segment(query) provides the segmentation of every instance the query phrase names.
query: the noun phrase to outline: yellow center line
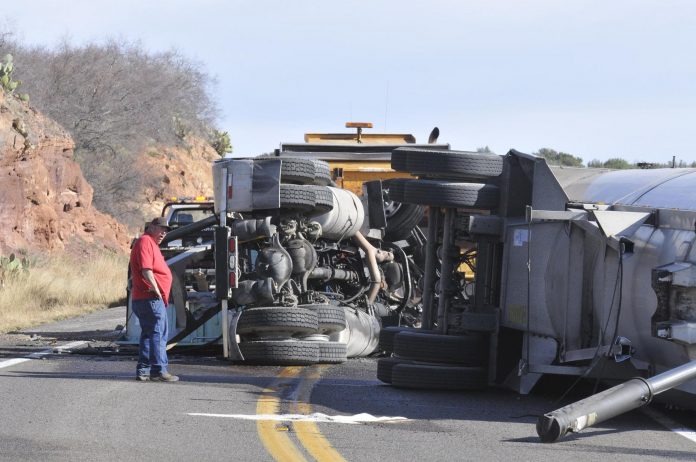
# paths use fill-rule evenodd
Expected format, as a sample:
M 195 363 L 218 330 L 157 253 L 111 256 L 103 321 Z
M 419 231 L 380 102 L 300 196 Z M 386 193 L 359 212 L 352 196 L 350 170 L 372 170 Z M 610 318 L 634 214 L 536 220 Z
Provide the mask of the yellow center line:
M 346 462 L 343 457 L 322 434 L 315 422 L 305 421 L 296 421 L 293 426 L 297 437 L 300 442 L 311 455 L 319 462 Z M 298 393 L 296 399 L 293 403 L 294 410 L 298 413 L 308 415 L 312 413 L 310 402 L 311 392 L 314 386 L 320 379 L 323 372 L 329 366 L 311 366 L 313 367 L 307 368 L 299 387 Z
M 257 431 L 266 449 L 277 462 L 307 462 L 307 460 L 290 438 L 288 429 L 277 422 L 265 420 L 259 420 L 257 423 Z M 293 379 L 299 375 L 301 368 L 297 367 L 287 367 L 282 370 L 274 384 L 263 390 L 261 395 L 257 402 L 256 413 L 262 415 L 266 415 L 277 414 L 280 409 L 280 400 L 278 396 L 278 389 L 284 379 Z

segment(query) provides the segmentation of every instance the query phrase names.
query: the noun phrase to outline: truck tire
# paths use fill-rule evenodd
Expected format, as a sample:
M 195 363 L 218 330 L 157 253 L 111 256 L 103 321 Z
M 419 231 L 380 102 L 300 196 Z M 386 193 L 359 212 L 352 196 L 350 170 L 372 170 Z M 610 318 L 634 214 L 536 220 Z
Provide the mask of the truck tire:
M 311 185 L 313 186 L 305 186 L 311 189 L 315 192 L 315 206 L 312 212 L 313 215 L 320 215 L 328 212 L 332 210 L 334 205 L 333 200 L 333 194 L 330 189 L 325 186 Z
M 392 367 L 392 386 L 406 388 L 437 390 L 480 390 L 486 388 L 488 374 L 486 369 L 482 367 L 471 367 L 413 364 L 398 363 Z
M 440 207 L 455 207 L 485 209 L 490 210 L 498 207 L 499 197 L 499 187 L 490 184 L 460 183 L 436 180 L 417 180 L 405 184 L 404 202 L 415 204 Z
M 290 335 L 301 334 L 313 334 L 317 332 L 318 326 L 318 317 L 316 313 L 310 310 L 302 308 L 284 307 L 259 307 L 257 308 L 250 308 L 243 311 L 239 319 L 237 329 L 237 333 L 241 335 L 248 335 L 261 334 L 271 332 L 286 332 Z
M 280 201 L 281 209 L 296 211 L 311 211 L 316 205 L 315 193 L 312 189 L 302 185 L 292 185 L 280 184 Z
M 503 166 L 503 157 L 495 154 L 460 151 L 439 151 L 408 148 L 400 148 L 396 151 L 403 151 L 406 155 L 408 172 L 415 175 L 430 176 L 441 178 L 458 179 L 464 180 L 475 179 L 495 178 L 501 175 Z
M 487 362 L 489 345 L 485 334 L 449 335 L 406 331 L 398 333 L 394 339 L 394 354 L 402 358 L 418 361 L 457 364 L 465 366 L 484 366 Z
M 407 159 L 408 152 L 402 148 L 397 148 L 392 151 L 391 158 L 391 168 L 396 171 L 403 172 L 408 172 L 408 157 Z
M 346 328 L 346 319 L 345 312 L 343 307 L 327 304 L 310 304 L 308 305 L 300 305 L 298 306 L 307 309 L 316 313 L 318 318 L 318 330 L 320 334 L 329 334 L 339 332 Z
M 323 161 L 314 160 L 315 168 L 315 177 L 314 184 L 320 186 L 328 186 L 332 184 L 333 180 L 331 174 L 330 167 L 328 163 Z
M 385 206 L 390 202 L 396 202 L 400 203 L 404 201 L 404 196 L 405 184 L 412 181 L 416 181 L 416 179 L 402 178 L 395 178 L 395 179 L 382 180 L 382 188 L 385 193 Z
M 394 340 L 397 334 L 404 332 L 411 332 L 434 333 L 437 331 L 431 330 L 425 330 L 418 328 L 402 326 L 390 326 L 381 329 L 379 335 L 379 349 L 387 353 L 394 353 Z
M 433 365 L 450 366 L 446 364 L 438 364 L 419 362 L 397 357 L 388 357 L 384 358 L 379 358 L 377 364 L 377 378 L 382 382 L 392 384 L 392 375 L 393 367 L 399 364 Z
M 385 383 L 392 384 L 392 375 L 393 367 L 399 364 L 413 364 L 414 361 L 396 357 L 388 357 L 384 358 L 379 358 L 377 362 L 377 379 Z
M 388 357 L 384 358 L 379 358 L 377 362 L 377 379 L 385 383 L 392 384 L 392 370 L 395 365 L 400 363 L 405 362 L 411 363 L 411 361 L 399 358 L 393 357 Z
M 317 361 L 318 363 L 329 364 L 339 364 L 347 361 L 347 346 L 345 343 L 326 341 L 328 342 L 316 342 L 319 347 L 319 355 Z
M 315 160 L 303 158 L 281 157 L 281 183 L 302 185 L 315 184 L 316 169 Z
M 318 342 L 287 340 L 277 340 L 273 341 L 250 341 L 238 343 L 246 362 L 262 365 L 308 365 L 316 363 L 319 357 L 319 349 Z
M 403 203 L 405 183 L 414 180 L 404 179 L 390 179 L 382 182 L 384 199 L 384 208 L 386 220 L 385 237 L 391 241 L 396 241 L 406 239 L 422 219 L 425 213 L 425 208 L 416 204 Z

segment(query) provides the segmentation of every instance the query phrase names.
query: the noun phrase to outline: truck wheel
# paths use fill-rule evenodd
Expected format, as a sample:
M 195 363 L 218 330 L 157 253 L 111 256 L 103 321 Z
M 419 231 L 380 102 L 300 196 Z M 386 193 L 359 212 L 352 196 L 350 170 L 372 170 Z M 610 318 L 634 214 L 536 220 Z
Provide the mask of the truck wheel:
M 329 334 L 342 331 L 346 328 L 346 317 L 343 307 L 327 304 L 310 304 L 308 305 L 300 305 L 298 306 L 316 313 L 318 318 L 318 329 L 320 334 Z
M 401 148 L 397 148 L 392 151 L 391 158 L 391 169 L 401 172 L 408 172 L 407 161 L 407 155 L 408 151 Z
M 402 151 L 406 154 L 407 162 L 407 171 L 415 175 L 423 175 L 454 179 L 473 179 L 494 178 L 500 176 L 503 166 L 503 157 L 495 154 L 480 153 L 461 151 L 439 151 L 408 148 L 401 148 L 396 151 Z
M 396 357 L 387 357 L 383 358 L 379 358 L 377 364 L 377 379 L 385 383 L 392 384 L 392 375 L 393 367 L 399 364 L 413 364 L 414 361 Z
M 434 333 L 436 332 L 432 330 L 426 330 L 418 328 L 402 326 L 390 326 L 381 329 L 379 335 L 379 349 L 387 353 L 394 353 L 394 340 L 397 334 L 404 332 L 411 332 Z
M 280 184 L 280 204 L 282 209 L 297 211 L 311 211 L 315 206 L 316 202 L 314 190 L 302 185 L 292 185 Z
M 324 186 L 311 185 L 313 186 L 305 186 L 311 189 L 315 192 L 315 207 L 312 213 L 314 215 L 320 215 L 328 212 L 332 210 L 334 205 L 333 198 L 333 194 L 330 189 Z
M 413 364 L 398 363 L 392 367 L 392 385 L 396 387 L 437 390 L 479 390 L 486 388 L 488 374 L 486 369 L 482 367 L 471 367 Z
M 316 170 L 315 161 L 311 159 L 299 158 L 291 158 L 281 157 L 281 183 L 302 185 L 313 184 L 315 180 Z
M 385 207 L 388 203 L 395 202 L 400 203 L 404 201 L 404 196 L 405 184 L 409 182 L 416 181 L 415 177 L 412 179 L 406 178 L 393 178 L 395 179 L 382 180 L 382 187 L 384 194 Z
M 404 186 L 405 182 L 414 181 L 407 179 L 390 179 L 382 182 L 384 199 L 384 208 L 386 219 L 385 237 L 389 240 L 394 241 L 405 239 L 409 236 L 414 227 L 418 225 L 425 213 L 425 208 L 419 205 L 404 203 Z
M 486 336 L 481 334 L 449 335 L 405 331 L 396 334 L 394 341 L 394 354 L 400 357 L 417 361 L 457 364 L 468 366 L 481 366 L 487 363 L 489 345 Z
M 438 364 L 419 362 L 397 357 L 387 357 L 385 358 L 379 358 L 377 364 L 377 378 L 384 383 L 392 383 L 392 372 L 394 367 L 398 364 L 432 365 L 450 366 L 446 364 Z
M 261 334 L 271 332 L 285 332 L 290 335 L 299 334 L 312 334 L 317 332 L 318 326 L 318 317 L 316 313 L 310 310 L 302 308 L 284 307 L 259 307 L 257 308 L 250 308 L 243 311 L 238 321 L 237 332 L 242 335 Z
M 498 206 L 499 198 L 499 189 L 496 185 L 486 184 L 461 183 L 433 180 L 419 180 L 405 183 L 404 202 L 415 204 L 442 207 L 460 207 L 484 209 L 493 209 Z
M 328 163 L 323 161 L 314 160 L 315 168 L 315 177 L 314 184 L 321 186 L 327 186 L 332 184 L 333 180 L 331 174 L 330 167 Z
M 318 342 L 287 340 L 277 340 L 273 341 L 251 341 L 238 343 L 246 362 L 263 365 L 309 365 L 317 362 L 319 355 L 319 349 Z
M 328 342 L 316 342 L 319 347 L 319 354 L 317 362 L 327 364 L 339 364 L 347 361 L 347 347 L 345 343 L 326 341 Z

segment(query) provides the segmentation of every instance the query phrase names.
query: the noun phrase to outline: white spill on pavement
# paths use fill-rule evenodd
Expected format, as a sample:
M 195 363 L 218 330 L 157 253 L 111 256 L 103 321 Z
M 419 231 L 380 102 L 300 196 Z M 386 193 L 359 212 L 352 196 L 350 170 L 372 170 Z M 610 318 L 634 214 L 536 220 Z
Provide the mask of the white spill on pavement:
M 31 354 L 26 357 L 20 358 L 14 358 L 2 361 L 0 361 L 0 369 L 23 363 L 35 359 L 39 359 L 46 356 L 56 353 L 60 353 L 65 350 L 69 350 L 88 343 L 85 341 L 76 341 L 63 345 L 59 345 L 47 350 L 45 350 Z
M 341 415 L 331 416 L 321 413 L 315 413 L 306 415 L 300 414 L 282 414 L 278 415 L 274 414 L 219 414 L 197 413 L 188 413 L 189 416 L 197 416 L 245 420 L 282 421 L 284 422 L 291 421 L 352 424 L 373 423 L 404 422 L 410 420 L 404 417 L 393 417 L 383 416 L 379 417 L 364 413 L 353 415 Z

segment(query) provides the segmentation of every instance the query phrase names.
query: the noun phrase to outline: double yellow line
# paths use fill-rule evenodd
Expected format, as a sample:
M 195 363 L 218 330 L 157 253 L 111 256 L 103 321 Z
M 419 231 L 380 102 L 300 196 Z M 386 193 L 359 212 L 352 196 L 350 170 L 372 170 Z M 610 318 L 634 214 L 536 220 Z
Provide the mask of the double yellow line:
M 308 462 L 307 458 L 290 437 L 290 433 L 294 434 L 307 453 L 318 462 L 346 462 L 343 457 L 330 443 L 319 430 L 315 422 L 307 421 L 298 421 L 292 422 L 291 427 L 278 421 L 260 420 L 257 423 L 257 431 L 265 447 L 275 460 L 279 462 Z M 282 399 L 281 395 L 284 390 L 290 389 L 293 399 L 289 402 L 290 412 L 308 415 L 312 412 L 309 402 L 312 389 L 320 379 L 323 372 L 327 366 L 310 366 L 308 367 L 286 367 L 281 371 L 276 379 L 269 387 L 265 388 L 257 402 L 256 411 L 258 415 L 276 415 L 280 413 Z

